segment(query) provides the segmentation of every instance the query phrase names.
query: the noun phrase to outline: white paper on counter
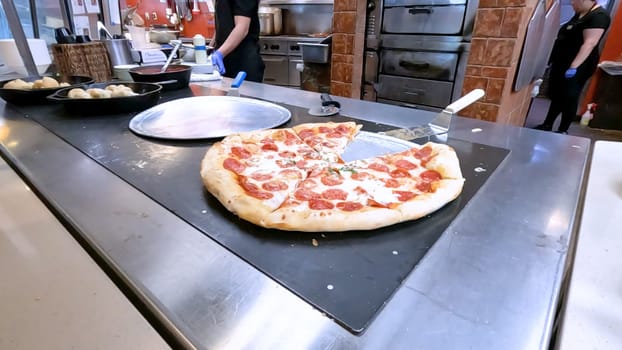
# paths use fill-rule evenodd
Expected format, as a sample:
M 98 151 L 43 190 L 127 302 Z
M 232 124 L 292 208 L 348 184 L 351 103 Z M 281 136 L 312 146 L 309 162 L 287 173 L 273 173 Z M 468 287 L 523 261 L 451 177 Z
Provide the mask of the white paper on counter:
M 218 71 L 214 71 L 214 72 L 210 74 L 192 73 L 191 76 L 190 81 L 193 82 L 203 82 L 210 81 L 221 80 L 222 78 Z

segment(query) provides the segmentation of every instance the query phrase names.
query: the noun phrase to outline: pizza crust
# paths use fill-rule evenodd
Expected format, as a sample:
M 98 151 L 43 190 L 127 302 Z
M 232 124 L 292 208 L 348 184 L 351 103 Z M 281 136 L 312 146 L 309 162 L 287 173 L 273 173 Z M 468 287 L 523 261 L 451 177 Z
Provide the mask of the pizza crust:
M 402 219 L 405 221 L 414 220 L 418 219 L 436 211 L 455 199 L 461 193 L 465 179 L 443 179 L 438 182 L 438 186 L 434 193 L 429 193 L 420 195 L 411 200 L 400 205 L 398 208 L 402 215 Z
M 403 221 L 401 211 L 384 208 L 366 207 L 360 210 L 350 212 L 337 210 L 314 210 L 306 208 L 293 208 L 292 207 L 279 209 L 267 215 L 262 222 L 262 226 L 269 228 L 291 231 L 318 232 L 339 232 L 353 230 L 369 230 L 394 224 Z
M 433 151 L 431 159 L 426 164 L 425 168 L 439 172 L 444 179 L 463 179 L 457 155 L 452 147 L 444 144 L 439 144 L 428 142 L 421 147 L 430 146 Z

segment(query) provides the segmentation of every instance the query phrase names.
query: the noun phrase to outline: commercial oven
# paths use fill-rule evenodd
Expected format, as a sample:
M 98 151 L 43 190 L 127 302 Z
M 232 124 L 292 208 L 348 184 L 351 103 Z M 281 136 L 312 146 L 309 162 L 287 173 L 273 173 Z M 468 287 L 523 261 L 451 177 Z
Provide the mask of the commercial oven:
M 431 110 L 441 109 L 460 96 L 470 45 L 470 39 L 478 0 L 369 0 L 367 19 L 363 93 L 363 99 Z

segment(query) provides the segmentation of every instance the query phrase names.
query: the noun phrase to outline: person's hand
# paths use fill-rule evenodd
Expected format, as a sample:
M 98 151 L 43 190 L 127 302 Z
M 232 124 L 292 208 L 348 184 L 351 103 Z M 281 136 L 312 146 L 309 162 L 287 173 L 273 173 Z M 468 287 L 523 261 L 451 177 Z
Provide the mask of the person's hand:
M 569 68 L 565 73 L 565 78 L 569 79 L 574 77 L 576 75 L 577 69 L 575 68 Z
M 221 75 L 223 75 L 226 71 L 225 66 L 223 61 L 223 57 L 222 53 L 218 51 L 214 51 L 211 56 L 212 58 L 212 63 Z

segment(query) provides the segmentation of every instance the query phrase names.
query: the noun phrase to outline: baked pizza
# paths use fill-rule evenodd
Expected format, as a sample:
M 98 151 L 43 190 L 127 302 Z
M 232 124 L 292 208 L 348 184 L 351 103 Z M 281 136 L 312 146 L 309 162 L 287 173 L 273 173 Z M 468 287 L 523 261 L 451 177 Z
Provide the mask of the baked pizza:
M 461 194 L 464 181 L 455 151 L 450 146 L 430 142 L 401 152 L 345 163 L 340 156 L 362 127 L 353 122 L 337 123 L 329 122 L 302 124 L 291 128 L 254 131 L 231 135 L 209 148 L 201 164 L 201 176 L 206 187 L 227 209 L 241 218 L 262 227 L 293 231 L 332 231 L 369 230 L 423 217 L 437 210 Z

